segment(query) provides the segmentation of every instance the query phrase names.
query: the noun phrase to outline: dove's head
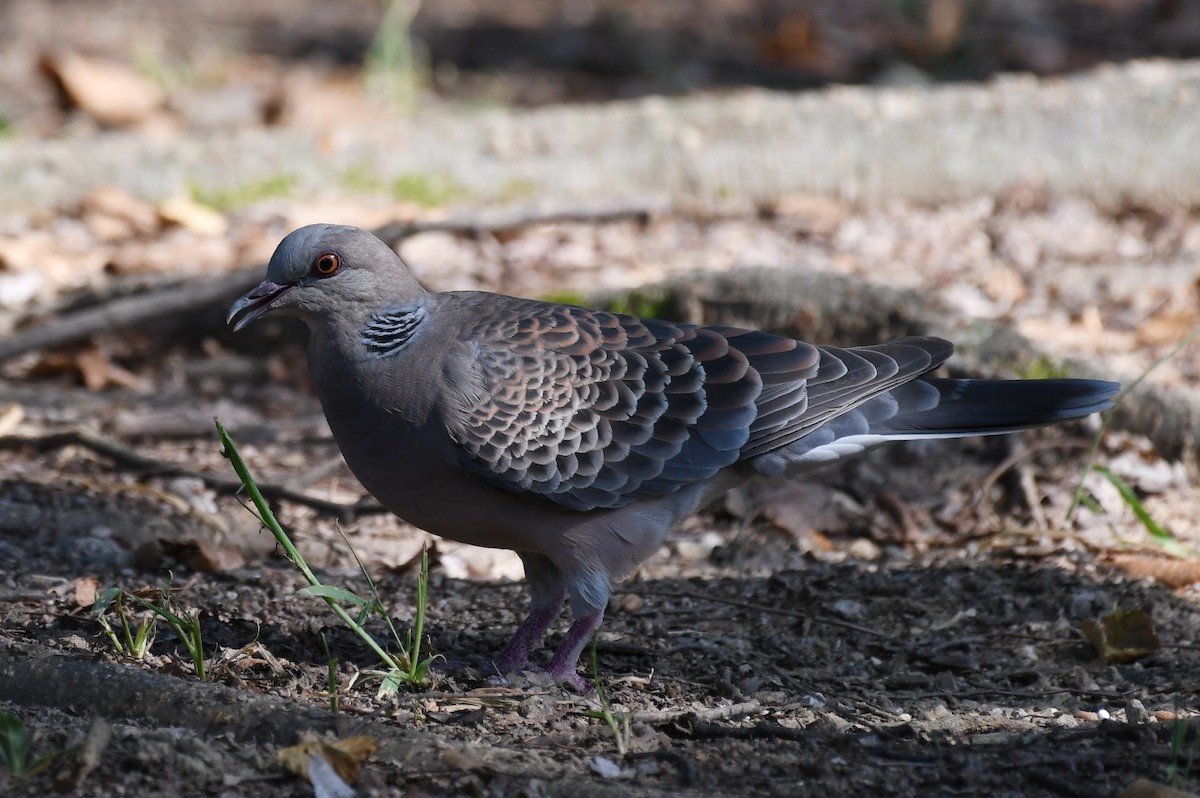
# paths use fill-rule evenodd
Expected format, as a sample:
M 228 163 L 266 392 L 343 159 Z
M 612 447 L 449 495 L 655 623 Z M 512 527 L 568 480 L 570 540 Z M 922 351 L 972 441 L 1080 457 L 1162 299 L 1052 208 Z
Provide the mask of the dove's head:
M 298 316 L 311 324 L 338 318 L 352 319 L 382 305 L 412 303 L 427 294 L 389 245 L 367 231 L 355 227 L 327 224 L 314 224 L 294 230 L 281 241 L 271 258 L 265 280 L 233 304 L 227 319 L 237 331 L 264 315 L 277 313 Z

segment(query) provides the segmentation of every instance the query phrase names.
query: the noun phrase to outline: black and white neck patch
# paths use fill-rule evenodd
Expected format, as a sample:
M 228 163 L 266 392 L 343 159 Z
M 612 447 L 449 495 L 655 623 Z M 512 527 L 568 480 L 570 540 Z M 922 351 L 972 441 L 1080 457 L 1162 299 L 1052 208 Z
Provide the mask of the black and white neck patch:
M 363 330 L 361 341 L 371 354 L 379 358 L 390 356 L 401 350 L 409 341 L 427 314 L 425 306 L 394 307 L 377 312 L 368 321 Z

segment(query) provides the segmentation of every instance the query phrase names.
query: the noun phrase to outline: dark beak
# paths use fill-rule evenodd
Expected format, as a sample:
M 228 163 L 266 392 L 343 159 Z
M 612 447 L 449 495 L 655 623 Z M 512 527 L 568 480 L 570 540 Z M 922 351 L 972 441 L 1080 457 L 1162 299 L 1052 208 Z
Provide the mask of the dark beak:
M 277 300 L 294 285 L 282 285 L 266 280 L 240 298 L 231 306 L 227 319 L 227 323 L 233 323 L 235 318 L 241 315 L 234 325 L 233 330 L 238 331 L 257 319 L 274 309 Z

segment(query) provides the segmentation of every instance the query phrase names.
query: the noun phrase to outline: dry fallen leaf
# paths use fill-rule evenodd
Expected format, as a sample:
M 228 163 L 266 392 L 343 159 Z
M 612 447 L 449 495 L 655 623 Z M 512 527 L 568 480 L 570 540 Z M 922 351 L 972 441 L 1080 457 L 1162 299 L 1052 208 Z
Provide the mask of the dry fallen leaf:
M 222 545 L 211 540 L 203 539 L 170 540 L 161 537 L 158 542 L 163 552 L 192 570 L 207 573 L 232 570 L 245 565 L 245 557 L 235 545 Z
M 95 604 L 99 585 L 99 580 L 94 577 L 82 577 L 74 580 L 74 599 L 77 606 L 83 608 L 90 607 Z
M 998 263 L 990 268 L 984 276 L 982 288 L 989 298 L 1009 310 L 1028 295 L 1029 291 L 1026 281 L 1021 272 L 1010 265 Z
M 1200 583 L 1200 561 L 1141 554 L 1114 553 L 1107 558 L 1115 566 L 1136 579 L 1153 578 L 1158 582 L 1171 588 L 1177 589 Z
M 150 235 L 158 231 L 160 226 L 158 216 L 153 206 L 117 186 L 105 186 L 93 190 L 83 199 L 80 209 L 83 221 L 93 236 L 102 241 L 110 242 L 124 239 L 137 235 Z
M 1124 353 L 1134 351 L 1137 346 L 1136 336 L 1128 331 L 1107 329 L 1100 324 L 1098 330 L 1096 323 L 1098 316 L 1085 313 L 1079 324 L 1071 324 L 1045 318 L 1031 317 L 1019 319 L 1017 325 L 1019 332 L 1026 337 L 1038 341 L 1044 346 L 1057 349 L 1087 352 Z
M 617 598 L 617 606 L 620 611 L 628 613 L 634 613 L 639 611 L 644 605 L 644 600 L 640 595 L 630 593 L 620 594 Z
M 16 431 L 24 419 L 25 415 L 23 407 L 18 403 L 9 403 L 9 404 L 0 410 L 0 436 L 8 435 Z
M 158 206 L 158 213 L 164 221 L 182 226 L 199 235 L 208 236 L 220 236 L 226 232 L 228 225 L 224 215 L 185 196 L 175 196 L 165 200 Z
M 140 384 L 137 376 L 125 369 L 113 363 L 105 352 L 97 346 L 90 346 L 78 351 L 74 357 L 74 363 L 80 374 L 86 388 L 91 391 L 99 391 L 111 384 L 121 387 L 134 388 Z
M 77 351 L 49 351 L 41 353 L 38 359 L 30 368 L 29 375 L 36 377 L 52 376 L 66 374 L 77 374 L 88 389 L 95 391 L 101 390 L 111 383 L 125 387 L 136 387 L 138 383 L 136 375 L 111 363 L 107 356 L 94 345 Z
M 320 757 L 330 764 L 341 779 L 350 785 L 356 781 L 362 764 L 376 751 L 377 743 L 371 736 L 359 735 L 354 737 L 328 742 L 317 740 L 310 740 L 277 751 L 277 761 L 292 773 L 302 778 L 308 778 L 310 756 L 315 755 Z
M 0 284 L 0 305 L 29 312 L 28 302 L 54 299 L 67 290 L 92 288 L 108 262 L 110 251 L 106 246 L 98 246 L 88 237 L 63 235 L 56 229 L 34 229 L 12 235 L 0 235 L 0 271 L 4 279 Z
M 46 55 L 41 62 L 45 71 L 57 80 L 68 100 L 103 124 L 112 125 L 129 125 L 147 121 L 161 108 L 164 98 L 161 90 L 130 67 L 117 62 L 81 56 L 72 52 Z
M 1185 339 L 1196 327 L 1200 320 L 1194 310 L 1181 310 L 1157 314 L 1151 317 L 1137 327 L 1136 336 L 1139 344 L 1148 346 L 1176 344 Z
M 1102 659 L 1107 662 L 1127 663 L 1160 651 L 1162 646 L 1149 615 L 1144 609 L 1139 608 L 1128 611 L 1111 613 L 1098 623 L 1091 619 L 1084 620 L 1082 631 Z
M 800 11 L 784 15 L 757 36 L 759 54 L 767 63 L 782 64 L 799 67 L 812 67 L 820 64 L 825 50 L 820 34 L 820 27 L 813 18 Z

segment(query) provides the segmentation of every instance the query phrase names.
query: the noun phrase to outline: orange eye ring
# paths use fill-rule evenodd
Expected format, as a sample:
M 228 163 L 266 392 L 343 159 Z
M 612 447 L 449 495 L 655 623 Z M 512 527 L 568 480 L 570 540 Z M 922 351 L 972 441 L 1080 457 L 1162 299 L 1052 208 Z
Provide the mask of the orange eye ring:
M 338 271 L 341 265 L 339 256 L 335 253 L 331 252 L 325 252 L 318 256 L 313 263 L 313 270 L 318 274 L 322 276 L 328 276 L 332 275 Z

